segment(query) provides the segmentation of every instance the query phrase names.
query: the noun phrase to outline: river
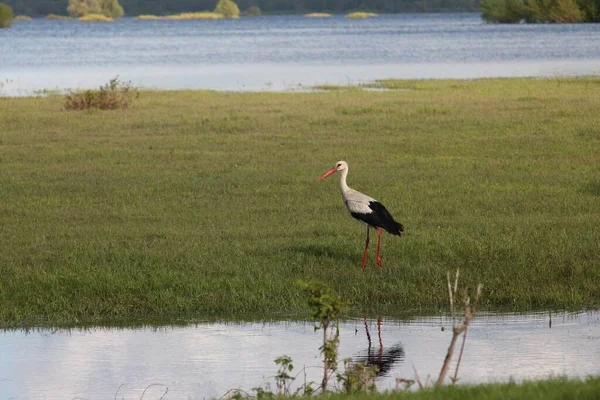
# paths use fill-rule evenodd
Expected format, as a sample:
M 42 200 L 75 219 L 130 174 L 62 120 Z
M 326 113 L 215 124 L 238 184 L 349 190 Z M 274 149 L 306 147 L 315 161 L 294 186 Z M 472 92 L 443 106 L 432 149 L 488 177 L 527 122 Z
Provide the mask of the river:
M 349 20 L 340 15 L 324 19 L 299 16 L 268 16 L 235 20 L 199 21 L 138 21 L 132 18 L 124 18 L 111 23 L 86 23 L 75 21 L 54 21 L 39 19 L 29 22 L 16 22 L 11 29 L 0 29 L 0 95 L 31 95 L 42 90 L 60 90 L 96 87 L 117 76 L 137 86 L 152 89 L 205 89 L 239 91 L 270 91 L 306 90 L 315 84 L 354 85 L 385 78 L 479 78 L 486 77 L 591 75 L 600 74 L 600 24 L 485 24 L 477 13 L 458 14 L 409 14 L 385 15 L 363 20 Z

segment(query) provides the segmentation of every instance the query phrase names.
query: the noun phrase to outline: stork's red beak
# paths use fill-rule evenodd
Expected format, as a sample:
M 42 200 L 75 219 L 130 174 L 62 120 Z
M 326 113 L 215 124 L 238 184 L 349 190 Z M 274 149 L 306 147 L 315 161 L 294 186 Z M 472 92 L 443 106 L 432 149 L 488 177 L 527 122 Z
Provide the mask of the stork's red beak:
M 319 180 L 320 181 L 324 180 L 326 178 L 336 172 L 337 172 L 337 168 L 335 167 L 333 167 L 320 177 Z

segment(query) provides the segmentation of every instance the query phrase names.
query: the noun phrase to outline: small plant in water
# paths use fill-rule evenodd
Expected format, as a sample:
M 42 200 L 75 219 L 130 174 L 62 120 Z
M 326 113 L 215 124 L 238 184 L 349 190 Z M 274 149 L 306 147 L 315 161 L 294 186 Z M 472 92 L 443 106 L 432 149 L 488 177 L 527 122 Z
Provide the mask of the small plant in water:
M 292 372 L 294 367 L 292 363 L 292 359 L 288 356 L 284 355 L 275 359 L 275 363 L 280 367 L 276 376 L 275 375 L 276 384 L 279 396 L 290 396 L 290 384 L 296 379 L 288 374 Z
M 338 382 L 342 384 L 343 391 L 349 394 L 362 393 L 360 392 L 373 393 L 376 391 L 375 379 L 378 373 L 378 367 L 374 365 L 353 364 L 351 358 L 346 358 L 344 361 L 344 373 L 337 375 Z
M 94 108 L 103 110 L 128 109 L 132 102 L 139 97 L 139 93 L 136 89 L 132 87 L 131 82 L 121 82 L 117 76 L 101 87 L 97 90 L 90 90 L 71 92 L 65 96 L 65 109 L 70 110 L 81 110 Z
M 339 345 L 339 328 L 338 315 L 342 308 L 343 304 L 342 300 L 323 284 L 319 282 L 313 282 L 309 283 L 300 281 L 297 283 L 308 293 L 308 304 L 310 308 L 312 317 L 315 322 L 314 331 L 322 330 L 323 334 L 323 343 L 320 349 L 323 359 L 323 376 L 321 388 L 323 393 L 326 391 L 330 376 L 337 371 L 337 360 Z

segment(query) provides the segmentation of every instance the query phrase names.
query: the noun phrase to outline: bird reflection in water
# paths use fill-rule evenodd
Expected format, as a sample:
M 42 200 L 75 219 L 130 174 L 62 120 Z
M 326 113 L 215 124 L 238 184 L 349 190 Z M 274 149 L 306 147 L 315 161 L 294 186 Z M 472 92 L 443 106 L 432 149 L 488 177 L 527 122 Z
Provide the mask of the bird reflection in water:
M 381 377 L 386 375 L 392 369 L 393 365 L 404 360 L 405 356 L 404 350 L 400 342 L 389 347 L 384 348 L 381 332 L 381 326 L 382 322 L 381 318 L 377 318 L 378 348 L 374 349 L 372 345 L 372 339 L 369 330 L 369 325 L 365 316 L 363 320 L 368 343 L 368 347 L 366 353 L 363 351 L 352 359 L 352 364 L 361 364 L 367 366 L 373 366 L 377 367 L 376 377 Z

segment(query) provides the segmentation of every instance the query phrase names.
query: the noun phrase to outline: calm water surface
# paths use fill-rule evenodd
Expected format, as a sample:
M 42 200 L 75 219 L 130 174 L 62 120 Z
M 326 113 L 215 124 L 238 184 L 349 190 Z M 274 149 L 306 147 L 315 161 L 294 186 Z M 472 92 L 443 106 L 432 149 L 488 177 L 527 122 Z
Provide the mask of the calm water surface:
M 7 95 L 27 94 L 39 89 L 94 87 L 117 75 L 139 86 L 163 89 L 202 88 L 224 90 L 291 90 L 314 84 L 356 84 L 380 78 L 471 78 L 478 77 L 600 74 L 600 24 L 558 24 L 504 25 L 483 23 L 478 13 L 468 14 L 410 14 L 386 15 L 364 20 L 348 20 L 341 16 L 328 19 L 313 19 L 300 16 L 273 16 L 220 21 L 141 21 L 125 18 L 110 24 L 39 20 L 15 23 L 13 28 L 0 30 L 0 93 Z
M 322 369 L 317 355 L 322 333 L 314 332 L 310 323 L 295 322 L 261 324 L 206 324 L 184 327 L 125 329 L 101 329 L 62 331 L 7 331 L 0 334 L 0 398 L 31 399 L 103 399 L 112 398 L 119 389 L 119 398 L 138 399 L 147 386 L 146 398 L 159 398 L 168 388 L 167 399 L 198 399 L 219 397 L 232 388 L 252 389 L 276 373 L 275 358 L 284 355 L 292 356 L 297 372 L 306 367 L 307 380 L 319 381 Z M 583 377 L 600 372 L 600 312 L 553 314 L 551 328 L 549 314 L 515 315 L 481 315 L 476 318 L 469 334 L 459 376 L 462 383 L 472 383 L 529 379 L 560 375 Z M 349 321 L 341 324 L 341 358 L 350 357 L 359 362 L 380 364 L 382 372 L 376 381 L 380 390 L 393 389 L 397 377 L 414 378 L 413 365 L 423 379 L 438 375 L 450 338 L 450 321 L 444 317 L 427 317 L 403 322 L 384 319 L 379 327 L 376 319 Z

